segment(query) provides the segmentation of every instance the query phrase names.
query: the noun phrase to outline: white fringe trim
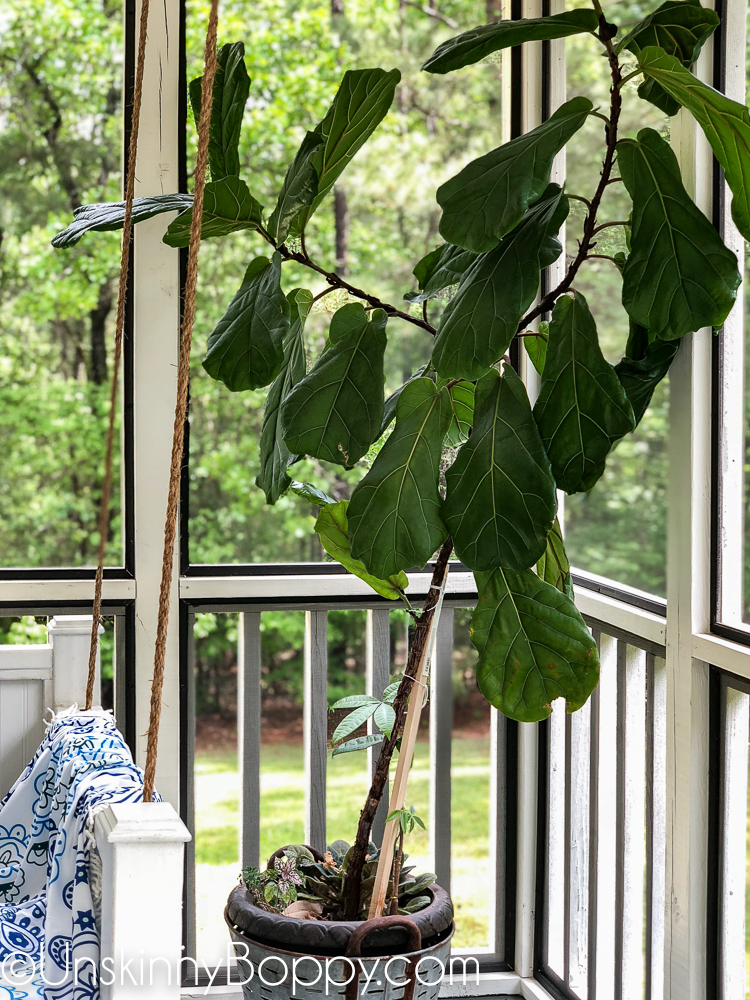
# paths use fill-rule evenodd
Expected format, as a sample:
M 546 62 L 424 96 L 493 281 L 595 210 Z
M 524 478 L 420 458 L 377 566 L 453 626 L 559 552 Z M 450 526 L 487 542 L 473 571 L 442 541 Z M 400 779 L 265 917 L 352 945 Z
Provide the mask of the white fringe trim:
M 63 709 L 56 713 L 50 707 L 46 711 L 50 713 L 50 721 L 44 720 L 45 727 L 48 729 L 60 721 L 78 715 L 88 717 L 108 718 L 113 719 L 114 715 L 112 710 L 106 710 L 100 707 L 92 708 L 88 710 L 80 709 L 76 702 L 67 709 Z

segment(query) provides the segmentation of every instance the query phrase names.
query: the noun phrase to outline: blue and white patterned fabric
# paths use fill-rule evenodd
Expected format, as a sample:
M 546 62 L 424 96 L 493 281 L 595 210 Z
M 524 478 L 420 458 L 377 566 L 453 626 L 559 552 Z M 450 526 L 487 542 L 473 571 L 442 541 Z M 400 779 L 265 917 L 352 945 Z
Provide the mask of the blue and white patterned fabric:
M 42 996 L 47 1000 L 98 1000 L 99 932 L 97 926 L 99 904 L 90 876 L 94 814 L 109 804 L 142 800 L 143 773 L 135 764 L 110 714 L 97 709 L 81 713 L 74 708 L 55 717 L 33 759 L 0 804 L 0 1000 L 29 1000 Z

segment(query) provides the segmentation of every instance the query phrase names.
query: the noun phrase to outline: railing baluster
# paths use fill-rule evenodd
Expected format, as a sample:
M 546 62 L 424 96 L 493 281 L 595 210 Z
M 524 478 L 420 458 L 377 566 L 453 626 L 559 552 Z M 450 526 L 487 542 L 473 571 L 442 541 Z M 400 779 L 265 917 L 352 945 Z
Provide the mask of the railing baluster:
M 258 867 L 260 862 L 260 758 L 261 736 L 261 614 L 257 612 L 240 613 L 238 644 L 238 752 L 241 781 L 241 857 L 243 867 Z
M 596 749 L 598 758 L 597 779 L 597 839 L 592 848 L 596 856 L 596 996 L 601 1000 L 610 1000 L 615 994 L 615 918 L 616 819 L 617 693 L 617 640 L 603 633 L 600 636 L 600 682 L 598 690 L 598 741 Z
M 304 724 L 305 786 L 306 803 L 305 822 L 305 842 L 320 851 L 324 851 L 326 846 L 326 780 L 328 711 L 327 706 L 327 613 L 322 611 L 306 611 L 305 631 L 304 682 Z
M 745 962 L 746 850 L 748 771 L 748 729 L 750 697 L 746 693 L 727 685 L 725 689 L 723 768 L 723 852 L 721 862 L 720 935 L 721 947 L 720 961 L 722 996 L 730 1000 L 745 996 Z
M 600 719 L 599 687 L 593 693 L 590 700 L 589 775 L 589 795 L 588 799 L 589 817 L 588 888 L 588 965 L 587 988 L 588 1000 L 597 1000 L 597 923 L 598 877 L 597 865 L 599 830 L 599 759 Z M 601 636 L 594 632 L 594 637 L 600 646 Z
M 454 612 L 452 608 L 443 607 L 440 616 L 434 654 L 430 676 L 430 798 L 429 829 L 431 857 L 438 883 L 450 893 L 451 865 L 451 751 L 453 716 L 452 661 L 454 634 Z
M 564 703 L 558 699 L 552 702 L 552 713 L 549 719 L 549 739 L 548 762 L 549 770 L 548 793 L 548 812 L 549 822 L 547 856 L 547 959 L 549 966 L 563 979 L 565 975 L 566 874 L 565 821 L 566 808 L 565 753 L 565 736 L 566 716 Z
M 628 644 L 625 649 L 624 734 L 624 778 L 622 823 L 623 827 L 623 886 L 622 995 L 626 998 L 643 996 L 645 972 L 643 947 L 644 935 L 645 819 L 646 788 L 645 783 L 646 757 L 646 652 Z
M 648 871 L 647 876 L 647 916 L 649 923 L 647 930 L 647 1000 L 658 1000 L 663 996 L 664 976 L 664 945 L 666 894 L 665 873 L 666 843 L 666 664 L 664 658 L 647 656 L 647 709 L 649 713 L 647 779 L 650 792 L 650 813 L 647 818 Z
M 127 735 L 126 731 L 127 721 L 127 682 L 126 671 L 127 667 L 126 620 L 125 615 L 117 613 L 114 617 L 114 660 L 113 703 L 115 720 L 121 732 Z
M 183 801 L 180 803 L 182 818 L 192 835 L 192 839 L 186 843 L 186 851 L 185 906 L 183 920 L 183 934 L 186 956 L 196 956 L 196 893 L 195 860 L 195 730 L 196 719 L 195 698 L 195 655 L 194 636 L 195 614 L 190 611 L 187 615 L 187 675 L 185 693 L 185 700 L 187 723 L 185 728 L 187 745 L 184 749 L 186 776 Z
M 564 908 L 563 923 L 563 978 L 566 984 L 570 984 L 571 894 L 571 804 L 572 786 L 571 763 L 571 718 L 566 713 L 564 721 L 564 766 L 565 782 L 564 805 L 564 857 L 563 904 Z
M 388 609 L 367 610 L 366 629 L 366 693 L 379 699 L 390 680 L 390 614 Z M 389 790 L 386 786 L 373 823 L 371 835 L 372 839 L 377 845 L 381 845 L 388 811 Z M 367 750 L 369 775 L 373 776 L 381 748 L 376 746 Z M 367 728 L 368 734 L 379 731 L 370 718 Z
M 645 911 L 646 930 L 644 942 L 645 950 L 645 983 L 644 994 L 645 1000 L 650 1000 L 652 993 L 653 925 L 652 895 L 653 891 L 654 831 L 654 759 L 655 755 L 654 738 L 654 654 L 646 653 L 646 761 L 645 765 L 646 797 L 646 888 Z
M 569 863 L 568 882 L 569 886 L 568 945 L 568 981 L 571 988 L 583 1000 L 587 997 L 589 943 L 588 938 L 589 861 L 590 841 L 589 820 L 590 778 L 591 706 L 590 700 L 579 710 L 568 717 L 570 766 L 569 773 Z
M 626 811 L 625 756 L 626 689 L 627 671 L 626 663 L 627 647 L 624 641 L 617 641 L 617 739 L 616 762 L 616 837 L 615 914 L 615 1000 L 631 1000 L 624 997 L 623 966 L 623 953 L 625 924 L 624 918 L 625 815 Z
M 508 738 L 506 717 L 492 707 L 490 721 L 490 874 L 494 888 L 494 907 L 490 914 L 489 943 L 501 960 L 506 956 L 506 852 L 507 824 L 506 820 L 507 800 L 507 772 Z

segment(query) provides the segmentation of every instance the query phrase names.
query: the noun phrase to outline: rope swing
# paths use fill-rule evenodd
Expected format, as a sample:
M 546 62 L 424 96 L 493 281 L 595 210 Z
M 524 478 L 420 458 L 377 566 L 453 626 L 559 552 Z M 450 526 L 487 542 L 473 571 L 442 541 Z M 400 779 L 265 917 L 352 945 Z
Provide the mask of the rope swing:
M 180 487 L 180 479 L 189 388 L 189 365 L 194 319 L 204 192 L 207 168 L 213 85 L 217 64 L 218 0 L 212 0 L 206 40 L 202 92 L 194 186 L 194 197 L 182 318 L 177 386 L 160 590 L 144 780 L 143 801 L 152 802 L 157 756 L 171 585 Z M 132 213 L 149 7 L 149 0 L 142 0 L 131 129 L 126 176 L 126 191 L 112 384 L 105 462 L 105 471 L 99 516 L 99 543 L 85 708 L 89 710 L 92 706 L 101 605 L 105 542 L 108 532 L 118 378 L 121 355 L 132 224 Z

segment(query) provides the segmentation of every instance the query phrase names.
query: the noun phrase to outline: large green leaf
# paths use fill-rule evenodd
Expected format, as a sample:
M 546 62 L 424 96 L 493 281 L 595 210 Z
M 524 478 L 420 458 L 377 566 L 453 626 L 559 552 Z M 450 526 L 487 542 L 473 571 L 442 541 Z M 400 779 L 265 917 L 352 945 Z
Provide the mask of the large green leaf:
M 523 722 L 538 722 L 549 716 L 553 699 L 561 697 L 566 700 L 568 713 L 582 707 L 598 683 L 599 664 L 596 644 L 573 602 L 564 594 L 529 570 L 520 573 L 500 567 L 491 574 L 477 574 L 478 600 L 472 619 L 472 641 L 478 650 L 477 683 L 485 698 L 508 717 Z
M 345 168 L 381 122 L 391 105 L 400 76 L 400 71 L 375 68 L 346 71 L 328 113 L 312 132 L 308 132 L 287 175 L 278 203 L 269 223 L 271 233 L 279 244 L 289 236 L 296 237 L 303 231 L 307 222 Z
M 725 177 L 733 194 L 732 215 L 735 223 L 745 239 L 750 239 L 750 116 L 745 106 L 733 101 L 696 78 L 673 56 L 652 45 L 642 50 L 637 58 L 646 78 L 654 80 L 672 97 L 690 112 L 704 131 L 716 158 L 724 169 Z
M 689 197 L 682 183 L 677 160 L 669 145 L 653 129 L 642 129 L 636 139 L 623 139 L 617 145 L 618 162 L 623 180 L 633 202 L 630 253 L 623 269 L 622 301 L 632 320 L 663 340 L 677 339 L 704 326 L 718 326 L 723 322 L 735 301 L 737 288 L 741 280 L 735 255 L 725 247 L 714 227 Z
M 382 579 L 369 574 L 361 561 L 352 557 L 351 552 L 348 522 L 348 513 L 349 501 L 342 501 L 325 506 L 321 511 L 313 527 L 327 553 L 341 563 L 343 567 L 366 583 L 381 596 L 391 600 L 399 599 L 408 586 L 408 579 L 405 573 L 399 572 Z
M 526 42 L 556 39 L 584 32 L 597 32 L 599 25 L 598 16 L 594 10 L 577 9 L 543 18 L 514 20 L 506 20 L 480 25 L 442 43 L 421 68 L 427 72 L 444 74 L 477 62 L 496 51 Z
M 283 362 L 281 370 L 270 387 L 265 403 L 260 442 L 260 471 L 256 479 L 256 485 L 264 491 L 267 503 L 274 504 L 284 494 L 291 484 L 291 479 L 287 473 L 287 467 L 299 457 L 290 452 L 283 441 L 279 416 L 281 404 L 291 391 L 305 377 L 306 369 L 303 329 L 312 304 L 313 294 L 305 289 L 295 289 L 286 296 L 290 307 L 291 322 L 283 343 Z
M 382 734 L 369 734 L 364 736 L 355 738 L 339 745 L 333 749 L 332 756 L 336 756 L 345 753 L 363 750 L 382 743 L 384 738 Z
M 462 381 L 451 384 L 449 380 L 437 379 L 438 389 L 445 385 L 449 393 L 452 411 L 452 418 L 444 440 L 444 445 L 451 448 L 457 447 L 468 440 L 474 419 L 475 397 L 475 388 L 472 382 Z
M 381 68 L 346 71 L 328 112 L 315 130 L 324 138 L 324 144 L 316 152 L 314 158 L 319 177 L 319 189 L 307 216 L 312 215 L 342 172 L 378 126 L 390 109 L 401 75 L 398 69 L 387 71 Z
M 471 569 L 486 571 L 505 565 L 521 570 L 531 567 L 544 554 L 548 534 L 556 514 L 556 491 L 549 460 L 544 449 L 523 384 L 511 367 L 506 364 L 502 378 L 496 371 L 487 377 L 495 383 L 477 409 L 471 436 L 446 474 L 447 494 L 442 514 L 453 540 L 458 558 Z
M 419 292 L 408 292 L 404 297 L 408 301 L 418 303 L 434 298 L 447 288 L 458 283 L 477 258 L 476 254 L 459 247 L 443 243 L 420 260 L 414 268 L 413 273 L 418 280 Z
M 379 704 L 369 704 L 362 706 L 354 710 L 340 722 L 332 736 L 332 744 L 338 743 L 344 740 L 364 724 L 374 713 Z
M 317 132 L 308 132 L 287 172 L 275 207 L 268 221 L 267 230 L 278 246 L 282 244 L 287 238 L 296 219 L 310 207 L 318 191 L 319 185 L 318 172 L 312 158 L 313 154 L 324 142 L 324 138 Z M 298 235 L 299 230 L 295 229 L 294 235 Z
M 389 705 L 383 702 L 376 709 L 373 715 L 373 722 L 386 736 L 390 738 L 396 719 L 394 709 Z
M 626 48 L 637 56 L 645 47 L 656 46 L 678 58 L 682 63 L 689 66 L 696 61 L 703 45 L 721 22 L 715 11 L 703 6 L 699 0 L 666 0 L 659 7 L 636 24 L 617 44 L 615 49 L 618 53 Z
M 100 203 L 84 205 L 74 210 L 74 221 L 64 230 L 56 234 L 52 241 L 52 245 L 57 248 L 68 248 L 77 244 L 86 231 L 114 231 L 122 229 L 125 215 L 125 201 L 113 203 Z M 138 198 L 133 200 L 132 220 L 134 225 L 159 214 L 176 211 L 181 212 L 192 207 L 193 195 L 175 193 Z
M 406 385 L 415 380 L 424 376 L 429 368 L 429 363 L 419 368 L 407 381 L 390 395 L 385 401 L 382 422 L 379 436 L 382 435 L 395 417 L 398 400 Z
M 212 181 L 217 181 L 227 176 L 239 176 L 239 157 L 238 148 L 243 115 L 250 88 L 250 81 L 244 62 L 244 42 L 224 44 L 219 51 L 212 95 L 212 109 L 209 138 L 209 168 Z M 195 121 L 199 123 L 202 97 L 202 77 L 190 81 L 189 92 Z
M 720 22 L 717 13 L 701 4 L 700 0 L 668 0 L 636 25 L 616 46 L 617 53 L 626 48 L 637 56 L 644 47 L 657 46 L 675 57 L 688 69 L 697 59 L 704 42 L 708 39 Z M 639 88 L 639 96 L 655 105 L 670 116 L 676 114 L 680 105 L 664 91 L 662 87 L 653 80 L 647 80 Z
M 679 347 L 679 341 L 673 340 L 666 341 L 655 338 L 650 341 L 647 331 L 631 321 L 631 331 L 625 356 L 615 367 L 615 371 L 633 408 L 636 424 L 640 422 L 649 404 L 656 386 L 666 375 Z
M 262 224 L 262 208 L 258 201 L 252 196 L 245 182 L 236 176 L 226 176 L 220 180 L 206 184 L 204 192 L 204 200 L 201 227 L 201 239 L 224 236 L 239 230 L 256 229 Z M 172 247 L 188 247 L 193 214 L 192 207 L 187 211 L 182 213 L 170 224 L 163 239 L 164 243 Z
M 598 341 L 596 327 L 584 297 L 579 293 L 559 298 L 552 313 L 549 341 L 539 397 L 534 408 L 534 414 L 558 487 L 570 493 L 590 490 L 603 473 L 606 457 L 615 441 L 634 428 L 635 422 L 632 408 L 612 366 L 604 359 Z
M 291 491 L 296 495 L 314 505 L 321 507 L 336 503 L 335 499 L 310 483 L 296 481 L 292 481 L 291 486 Z
M 438 391 L 432 380 L 425 377 L 407 383 L 398 400 L 395 427 L 376 458 L 370 470 L 353 491 L 348 513 L 353 556 L 362 560 L 367 570 L 382 579 L 413 566 L 423 567 L 448 535 L 440 513 L 442 503 L 438 487 L 438 480 L 442 443 L 452 413 L 447 391 Z
M 480 256 L 466 273 L 456 294 L 443 311 L 433 350 L 432 363 L 440 375 L 447 378 L 475 380 L 504 355 L 515 335 L 519 321 L 537 293 L 540 276 L 540 259 L 553 219 L 557 225 L 561 201 L 567 202 L 557 185 L 550 185 L 542 198 L 528 212 L 517 228 L 505 237 L 495 249 Z
M 367 451 L 380 434 L 384 403 L 384 381 L 383 358 L 386 345 L 386 313 L 378 308 L 369 315 L 360 303 L 351 303 L 338 310 L 331 321 L 328 347 L 308 374 L 292 391 L 282 406 L 281 419 L 286 446 L 295 454 L 305 454 L 351 468 Z
M 290 307 L 280 287 L 281 259 L 277 252 L 271 259 L 260 257 L 254 259 L 247 268 L 243 282 L 224 315 L 208 338 L 208 350 L 202 365 L 211 377 L 222 382 L 233 392 L 259 388 L 269 384 L 279 372 L 284 358 L 283 341 L 290 324 Z
M 439 231 L 448 242 L 476 253 L 488 252 L 521 221 L 528 208 L 542 196 L 547 187 L 554 158 L 585 121 L 593 106 L 587 98 L 577 97 L 564 104 L 546 121 L 536 128 L 471 162 L 457 174 L 437 189 L 437 200 L 443 210 Z
M 333 711 L 344 709 L 358 708 L 367 705 L 371 704 L 376 707 L 381 704 L 380 700 L 370 695 L 351 695 L 340 699 L 330 706 L 330 710 Z
M 521 338 L 525 349 L 534 367 L 541 376 L 543 373 L 549 337 L 549 322 L 543 321 L 539 323 L 538 330 L 534 335 L 526 334 Z
M 536 570 L 539 577 L 563 593 L 572 600 L 574 596 L 569 562 L 564 546 L 561 527 L 557 516 L 548 536 L 546 548 L 544 553 L 537 564 Z

